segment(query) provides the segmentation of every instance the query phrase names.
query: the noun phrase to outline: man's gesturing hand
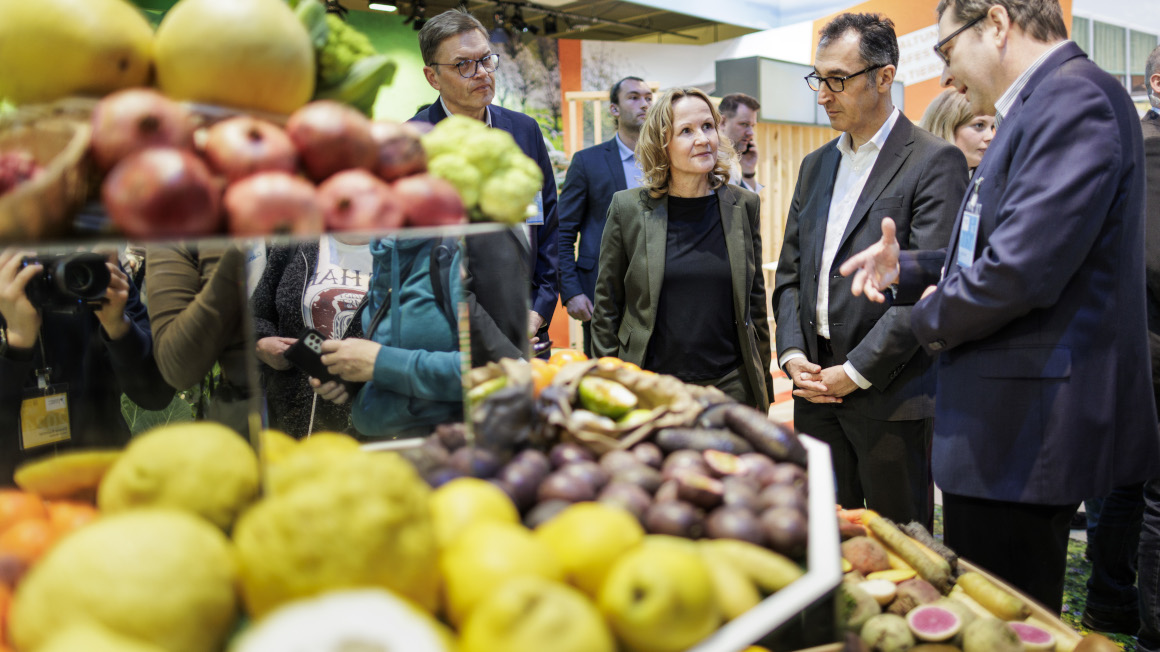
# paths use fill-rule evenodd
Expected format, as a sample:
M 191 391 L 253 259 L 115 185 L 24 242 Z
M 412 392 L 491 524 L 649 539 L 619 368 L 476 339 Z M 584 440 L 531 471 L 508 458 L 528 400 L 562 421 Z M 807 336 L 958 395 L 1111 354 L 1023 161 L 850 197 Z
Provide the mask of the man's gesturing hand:
M 892 219 L 884 218 L 881 223 L 882 237 L 878 242 L 846 260 L 840 267 L 839 271 L 844 277 L 855 273 L 851 292 L 856 296 L 860 296 L 864 293 L 869 300 L 880 303 L 885 301 L 884 291 L 899 279 L 899 254 L 900 248 L 896 238 L 896 228 Z

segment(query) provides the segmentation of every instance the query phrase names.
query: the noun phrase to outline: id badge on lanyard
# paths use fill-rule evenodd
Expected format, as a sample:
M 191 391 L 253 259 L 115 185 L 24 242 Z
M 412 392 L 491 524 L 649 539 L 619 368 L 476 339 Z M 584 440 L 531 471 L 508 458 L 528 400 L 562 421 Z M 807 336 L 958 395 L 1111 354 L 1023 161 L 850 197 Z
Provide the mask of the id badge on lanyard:
M 37 387 L 24 389 L 20 412 L 20 442 L 22 450 L 27 450 L 41 446 L 69 441 L 71 437 L 67 391 L 68 387 L 66 383 L 51 384 L 50 380 L 51 368 L 46 367 L 36 371 Z
M 980 177 L 974 181 L 974 189 L 965 209 L 961 223 L 956 260 L 958 267 L 965 269 L 974 264 L 982 206 L 979 202 L 979 188 L 984 179 Z

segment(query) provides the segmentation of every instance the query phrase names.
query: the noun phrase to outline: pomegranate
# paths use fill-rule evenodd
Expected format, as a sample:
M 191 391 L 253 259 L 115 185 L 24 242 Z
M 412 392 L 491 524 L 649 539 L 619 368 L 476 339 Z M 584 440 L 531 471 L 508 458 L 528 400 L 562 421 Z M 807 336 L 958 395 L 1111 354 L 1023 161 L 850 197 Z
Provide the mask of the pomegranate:
M 92 149 L 96 163 L 106 171 L 131 153 L 150 147 L 165 147 L 192 148 L 195 125 L 189 110 L 154 90 L 135 88 L 115 92 L 102 99 L 95 107 L 92 116 Z
M 401 202 L 407 226 L 438 226 L 465 223 L 466 219 L 464 205 L 455 187 L 449 181 L 426 174 L 419 174 L 405 177 L 395 182 L 392 187 Z
M 220 187 L 203 162 L 190 151 L 158 146 L 134 153 L 116 165 L 106 179 L 102 187 L 102 197 L 112 221 L 126 235 L 132 238 L 162 238 L 194 236 L 217 233 L 221 226 Z
M 298 151 L 308 175 L 316 181 L 322 181 L 339 171 L 355 168 L 373 170 L 378 160 L 378 153 L 371 132 L 371 122 L 355 109 L 335 101 L 321 100 L 306 105 L 291 115 L 287 125 L 287 133 Z
M 403 225 L 404 217 L 402 205 L 391 187 L 367 171 L 356 169 L 337 173 L 319 186 L 318 195 L 323 212 L 327 229 L 338 231 L 377 231 L 397 229 Z
M 409 125 L 389 122 L 373 122 L 372 127 L 372 134 L 378 149 L 378 160 L 375 172 L 386 181 L 394 181 L 402 177 L 427 171 L 426 156 L 419 139 L 420 133 Z
M 205 155 L 212 169 L 232 182 L 256 172 L 265 171 L 278 171 L 294 173 L 297 167 L 297 153 L 288 135 L 278 125 L 248 116 L 238 116 L 218 123 L 208 129 L 205 147 Z
M 228 231 L 233 234 L 246 236 L 276 234 L 314 235 L 321 233 L 324 225 L 323 214 L 313 185 L 304 179 L 282 171 L 267 171 L 253 174 L 230 185 L 226 190 L 224 202 L 228 218 Z

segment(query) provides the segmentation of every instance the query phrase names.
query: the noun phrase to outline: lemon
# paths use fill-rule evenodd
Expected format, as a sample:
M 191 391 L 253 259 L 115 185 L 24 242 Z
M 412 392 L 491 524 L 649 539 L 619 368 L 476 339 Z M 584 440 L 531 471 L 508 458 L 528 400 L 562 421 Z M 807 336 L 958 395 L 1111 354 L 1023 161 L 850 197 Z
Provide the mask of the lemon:
M 689 549 L 668 541 L 650 542 L 647 537 L 645 542 L 619 559 L 609 573 L 599 593 L 598 605 L 620 641 L 632 652 L 675 652 L 687 649 L 714 632 L 720 624 L 722 619 L 711 576 L 708 569 L 695 548 Z
M 535 535 L 552 549 L 564 569 L 567 580 L 591 596 L 595 596 L 612 565 L 625 553 L 639 545 L 646 535 L 635 517 L 621 508 L 594 502 L 582 502 L 570 506 L 535 530 Z
M 113 513 L 144 506 L 170 507 L 187 510 L 203 517 L 223 529 L 229 529 L 240 511 L 255 499 L 260 483 L 257 457 L 247 440 L 226 426 L 211 422 L 187 422 L 153 429 L 133 439 L 102 480 L 98 493 L 98 504 L 102 512 Z
M 0 2 L 0 96 L 16 103 L 46 102 L 74 94 L 104 94 L 119 89 L 148 84 L 152 49 L 152 29 L 138 9 L 124 0 L 40 0 L 36 2 Z
M 260 617 L 283 603 L 336 589 L 380 587 L 391 590 L 433 612 L 437 606 L 439 586 L 437 551 L 428 504 L 430 490 L 411 465 L 395 453 L 353 452 L 334 457 L 319 473 L 285 493 L 264 497 L 240 518 L 233 533 L 241 564 L 241 594 L 251 616 Z
M 445 589 L 446 614 L 453 625 L 462 625 L 474 607 L 490 596 L 506 581 L 516 577 L 535 576 L 555 581 L 563 581 L 563 570 L 551 550 L 521 525 L 492 522 L 482 522 L 468 527 L 442 552 L 439 562 Z
M 313 96 L 315 77 L 314 51 L 309 35 L 284 0 L 180 0 L 166 15 L 158 28 L 155 40 L 156 85 L 167 95 L 177 99 L 288 114 L 304 105 Z
M 164 509 L 141 509 L 102 518 L 60 540 L 24 577 L 13 599 L 9 620 L 11 640 L 18 650 L 37 650 L 57 633 L 74 624 L 96 623 L 122 636 L 140 640 L 171 652 L 216 652 L 220 650 L 237 617 L 236 568 L 229 542 L 220 530 L 186 512 Z
M 259 435 L 261 461 L 266 466 L 283 461 L 297 449 L 297 440 L 281 431 L 273 429 L 264 429 Z
M 469 616 L 461 632 L 460 652 L 540 652 L 544 650 L 555 652 L 615 652 L 616 646 L 610 630 L 598 610 L 583 594 L 568 586 L 538 577 L 519 577 L 505 583 Z
M 458 478 L 444 484 L 432 493 L 430 505 L 437 540 L 441 548 L 450 545 L 461 532 L 475 523 L 484 522 L 519 523 L 519 514 L 514 504 L 503 490 L 488 482 L 474 478 Z
M 59 634 L 55 635 L 42 647 L 37 649 L 37 652 L 76 652 L 80 650 L 87 652 L 166 652 L 163 649 L 152 644 L 126 637 L 94 623 L 85 623 L 71 626 Z
M 266 468 L 266 487 L 268 492 L 274 495 L 284 494 L 298 486 L 315 481 L 336 464 L 340 464 L 349 456 L 360 452 L 360 446 L 354 438 L 340 433 L 320 432 L 302 440 L 280 459 L 270 460 Z

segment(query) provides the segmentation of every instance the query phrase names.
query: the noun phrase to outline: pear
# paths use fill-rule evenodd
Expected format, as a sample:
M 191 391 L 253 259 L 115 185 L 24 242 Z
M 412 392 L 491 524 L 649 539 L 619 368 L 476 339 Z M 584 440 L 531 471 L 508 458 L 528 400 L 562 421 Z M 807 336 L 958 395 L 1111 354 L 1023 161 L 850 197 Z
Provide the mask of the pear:
M 315 78 L 314 50 L 308 32 L 284 0 L 181 0 L 168 12 L 158 28 L 155 40 L 157 86 L 170 98 L 283 114 L 291 113 L 308 102 L 313 94 Z
M 149 80 L 153 35 L 151 27 L 139 10 L 124 0 L 39 0 L 35 2 L 0 2 L 0 97 L 18 104 L 51 101 L 71 95 L 100 95 L 124 88 L 145 85 Z
M 508 580 L 469 616 L 461 632 L 459 652 L 539 652 L 546 649 L 555 652 L 615 652 L 616 645 L 606 623 L 595 607 L 583 594 L 568 586 L 539 577 L 525 576 Z

